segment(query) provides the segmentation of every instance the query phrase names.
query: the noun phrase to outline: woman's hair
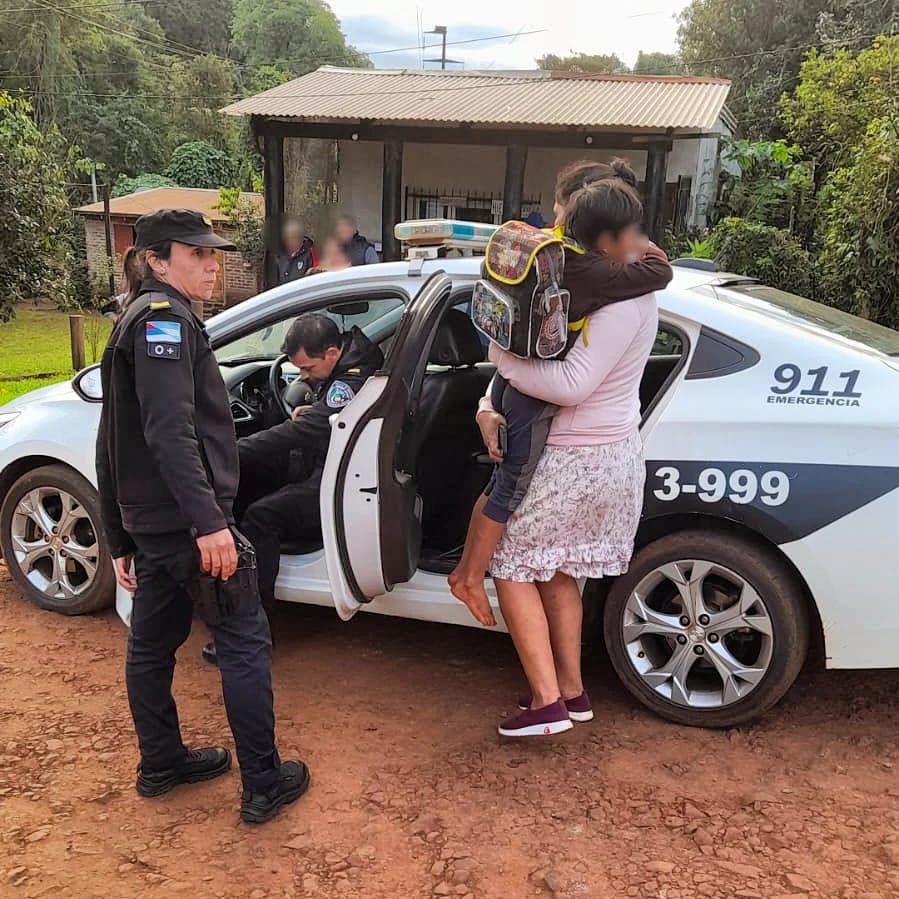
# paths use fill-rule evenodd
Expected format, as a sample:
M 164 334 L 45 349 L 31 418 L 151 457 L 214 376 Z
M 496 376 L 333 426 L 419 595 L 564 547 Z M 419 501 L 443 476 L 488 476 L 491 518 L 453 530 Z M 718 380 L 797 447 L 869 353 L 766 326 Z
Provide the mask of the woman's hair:
M 572 197 L 566 213 L 566 233 L 586 249 L 593 249 L 600 234 L 608 232 L 615 234 L 630 226 L 643 224 L 643 205 L 637 192 L 633 186 L 619 178 L 612 178 L 591 183 Z
M 570 164 L 561 170 L 557 177 L 555 189 L 555 200 L 561 205 L 567 205 L 573 195 L 579 191 L 596 182 L 616 178 L 636 190 L 638 183 L 636 175 L 626 160 L 616 157 L 608 163 L 585 160 L 580 160 Z
M 127 286 L 125 298 L 122 305 L 124 309 L 134 301 L 138 295 L 142 282 L 152 274 L 151 270 L 147 262 L 147 253 L 151 252 L 160 259 L 167 260 L 171 255 L 172 241 L 167 240 L 153 246 L 139 249 L 134 246 L 128 248 L 123 257 L 123 268 Z

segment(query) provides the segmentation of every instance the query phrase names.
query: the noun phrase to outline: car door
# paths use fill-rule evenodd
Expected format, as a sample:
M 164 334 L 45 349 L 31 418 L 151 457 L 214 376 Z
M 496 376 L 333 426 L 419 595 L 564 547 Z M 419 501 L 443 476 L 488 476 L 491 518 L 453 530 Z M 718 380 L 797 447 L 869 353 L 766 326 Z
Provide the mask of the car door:
M 322 480 L 320 496 L 325 557 L 334 602 L 341 619 L 348 620 L 365 603 L 391 591 L 396 584 L 408 581 L 416 571 L 421 547 L 421 504 L 416 481 L 416 423 L 429 352 L 443 315 L 451 301 L 452 281 L 444 272 L 436 272 L 405 311 L 382 371 L 369 379 L 351 403 L 332 418 L 332 434 Z

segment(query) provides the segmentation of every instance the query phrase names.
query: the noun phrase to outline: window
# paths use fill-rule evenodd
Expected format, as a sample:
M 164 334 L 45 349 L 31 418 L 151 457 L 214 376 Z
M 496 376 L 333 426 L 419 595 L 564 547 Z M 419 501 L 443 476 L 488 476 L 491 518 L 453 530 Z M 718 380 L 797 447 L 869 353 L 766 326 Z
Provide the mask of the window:
M 396 311 L 405 305 L 398 296 L 383 298 L 351 300 L 334 303 L 321 311 L 335 321 L 343 333 L 357 326 L 376 340 L 382 337 L 382 324 L 385 328 L 391 324 L 394 328 L 400 314 Z M 291 315 L 284 319 L 257 329 L 216 349 L 215 353 L 218 363 L 233 362 L 244 359 L 265 358 L 273 359 L 281 353 L 281 347 L 288 330 L 297 316 Z
M 729 286 L 730 293 L 762 301 L 774 307 L 771 311 L 827 331 L 836 336 L 859 343 L 888 355 L 899 355 L 899 332 L 829 306 L 771 287 L 755 284 Z
M 664 325 L 660 325 L 654 345 L 651 352 L 651 356 L 678 356 L 683 354 L 684 350 L 682 337 L 675 331 L 668 328 Z

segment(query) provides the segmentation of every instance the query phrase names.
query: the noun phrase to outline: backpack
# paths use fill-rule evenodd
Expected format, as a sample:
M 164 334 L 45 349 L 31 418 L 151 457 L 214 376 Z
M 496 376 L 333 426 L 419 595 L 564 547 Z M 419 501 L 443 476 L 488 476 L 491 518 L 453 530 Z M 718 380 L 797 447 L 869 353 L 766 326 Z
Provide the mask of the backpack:
M 523 358 L 549 359 L 557 356 L 565 349 L 568 337 L 569 292 L 561 287 L 564 272 L 565 242 L 557 233 L 537 229 L 521 221 L 511 221 L 499 227 L 491 237 L 486 248 L 481 278 L 476 282 L 471 305 L 471 318 L 477 330 L 501 348 Z

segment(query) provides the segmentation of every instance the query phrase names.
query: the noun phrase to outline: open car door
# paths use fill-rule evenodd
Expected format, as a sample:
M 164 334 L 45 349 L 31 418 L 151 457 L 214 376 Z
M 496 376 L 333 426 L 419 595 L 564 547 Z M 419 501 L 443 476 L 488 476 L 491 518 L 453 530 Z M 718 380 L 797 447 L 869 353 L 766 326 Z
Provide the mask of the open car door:
M 336 609 L 343 620 L 349 620 L 362 605 L 392 590 L 395 585 L 410 580 L 417 568 L 421 545 L 421 502 L 416 483 L 416 423 L 429 354 L 443 315 L 449 305 L 452 281 L 444 272 L 435 272 L 404 312 L 383 369 L 368 380 L 353 400 L 331 419 L 332 432 L 322 480 L 320 496 L 325 558 Z

